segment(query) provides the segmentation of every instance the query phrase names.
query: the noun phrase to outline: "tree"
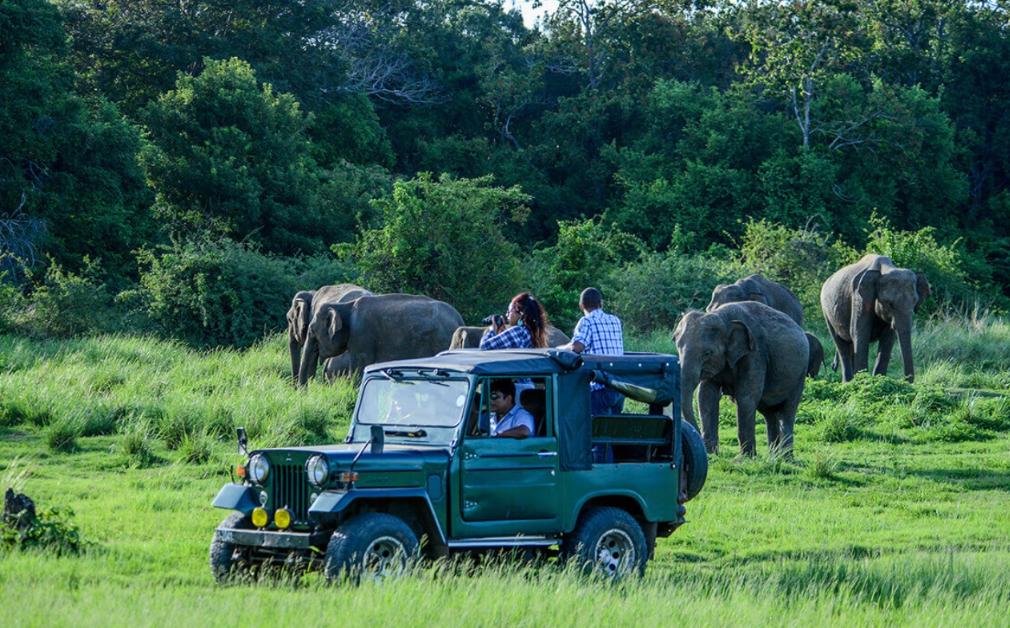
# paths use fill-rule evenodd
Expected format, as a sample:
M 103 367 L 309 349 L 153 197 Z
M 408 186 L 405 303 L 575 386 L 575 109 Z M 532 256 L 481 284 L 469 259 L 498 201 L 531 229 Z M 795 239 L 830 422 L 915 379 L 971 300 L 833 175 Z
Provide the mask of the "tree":
M 748 82 L 766 89 L 773 97 L 786 99 L 802 135 L 803 148 L 809 147 L 812 135 L 818 130 L 821 121 L 811 116 L 814 102 L 824 81 L 831 73 L 846 70 L 862 55 L 861 36 L 856 18 L 856 5 L 849 0 L 792 0 L 784 3 L 750 0 L 744 15 L 741 36 L 751 47 L 748 63 L 741 68 Z
M 67 62 L 66 36 L 58 12 L 43 0 L 14 0 L 0 4 L 0 102 L 5 103 L 0 112 L 0 239 L 4 252 L 22 256 L 30 263 L 45 254 L 72 272 L 83 268 L 85 256 L 102 259 L 102 265 L 116 283 L 135 273 L 129 252 L 151 234 L 152 222 L 146 208 L 150 201 L 136 159 L 139 143 L 138 132 L 125 121 L 116 108 L 101 98 L 85 98 L 77 93 L 73 74 Z
M 529 211 L 525 204 L 530 198 L 517 187 L 505 188 L 493 186 L 490 176 L 473 179 L 457 179 L 445 174 L 435 180 L 429 173 L 421 173 L 411 180 L 395 182 L 391 198 L 375 201 L 383 216 L 383 227 L 365 231 L 355 246 L 341 248 L 345 252 L 353 252 L 361 268 L 365 285 L 377 291 L 418 293 L 446 301 L 456 307 L 468 321 L 478 320 L 489 313 L 501 310 L 502 306 L 521 286 L 519 249 L 505 235 L 506 231 L 525 220 Z
M 180 73 L 176 87 L 143 109 L 142 117 L 151 141 L 142 153 L 142 162 L 156 194 L 155 211 L 175 234 L 185 234 L 197 230 L 260 243 L 266 251 L 290 254 L 318 251 L 338 236 L 316 202 L 320 174 L 305 133 L 310 121 L 292 95 L 275 93 L 269 84 L 259 84 L 249 63 L 236 59 L 217 61 L 206 59 L 204 71 L 195 78 Z M 340 207 L 327 210 L 340 213 Z

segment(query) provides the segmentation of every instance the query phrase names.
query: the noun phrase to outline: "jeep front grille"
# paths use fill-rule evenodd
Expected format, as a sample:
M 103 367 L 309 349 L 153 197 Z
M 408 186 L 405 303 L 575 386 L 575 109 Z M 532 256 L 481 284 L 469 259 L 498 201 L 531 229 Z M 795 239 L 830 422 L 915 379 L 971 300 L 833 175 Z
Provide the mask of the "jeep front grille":
M 299 464 L 274 464 L 272 469 L 273 475 L 273 489 L 272 504 L 275 509 L 287 506 L 295 523 L 308 523 L 309 493 L 309 486 L 304 466 Z

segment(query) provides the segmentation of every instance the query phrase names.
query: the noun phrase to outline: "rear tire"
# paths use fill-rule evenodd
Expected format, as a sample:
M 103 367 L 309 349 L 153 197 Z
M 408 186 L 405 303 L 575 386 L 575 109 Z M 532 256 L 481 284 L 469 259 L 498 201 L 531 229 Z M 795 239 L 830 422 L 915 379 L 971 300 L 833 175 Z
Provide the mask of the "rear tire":
M 645 535 L 637 520 L 626 511 L 615 507 L 594 507 L 587 510 L 581 515 L 574 531 L 563 540 L 560 554 L 564 560 L 575 560 L 578 567 L 586 573 L 615 581 L 631 575 L 644 575 L 648 558 L 648 549 Z
M 683 502 L 689 501 L 699 494 L 705 483 L 708 471 L 708 457 L 702 437 L 695 427 L 688 422 L 682 419 L 680 424 L 683 456 L 682 472 L 683 476 L 682 485 L 684 496 Z
M 248 571 L 251 565 L 248 559 L 248 549 L 224 541 L 216 530 L 209 549 L 209 559 L 212 575 L 219 584 L 224 584 L 230 582 L 237 576 Z M 219 527 L 235 529 L 246 529 L 250 528 L 248 517 L 242 513 L 234 513 L 221 522 Z
M 363 577 L 377 580 L 401 575 L 406 569 L 410 560 L 417 555 L 419 544 L 416 534 L 401 518 L 384 513 L 364 513 L 351 518 L 335 530 L 327 547 L 324 568 L 326 579 L 331 582 L 345 578 L 357 582 Z

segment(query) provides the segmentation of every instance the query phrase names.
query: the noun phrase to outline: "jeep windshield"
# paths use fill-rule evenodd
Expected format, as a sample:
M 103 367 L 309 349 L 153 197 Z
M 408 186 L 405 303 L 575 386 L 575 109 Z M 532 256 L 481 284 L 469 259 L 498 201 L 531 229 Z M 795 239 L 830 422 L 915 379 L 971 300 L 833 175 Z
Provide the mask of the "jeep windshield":
M 363 388 L 357 416 L 357 423 L 376 425 L 403 426 L 454 427 L 460 422 L 467 399 L 469 384 L 467 379 L 451 379 L 446 375 L 427 372 L 395 372 L 384 372 L 378 377 L 368 379 Z

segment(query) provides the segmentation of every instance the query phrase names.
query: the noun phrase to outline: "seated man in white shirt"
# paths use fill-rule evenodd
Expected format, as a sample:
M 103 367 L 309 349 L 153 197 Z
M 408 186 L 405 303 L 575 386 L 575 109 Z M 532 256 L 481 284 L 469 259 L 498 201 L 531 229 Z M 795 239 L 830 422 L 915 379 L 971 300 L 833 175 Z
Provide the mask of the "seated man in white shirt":
M 490 391 L 490 406 L 493 413 L 490 424 L 491 428 L 491 435 L 497 437 L 524 438 L 534 435 L 535 428 L 534 416 L 515 402 L 515 385 L 513 381 L 508 379 L 496 379 L 491 382 Z

